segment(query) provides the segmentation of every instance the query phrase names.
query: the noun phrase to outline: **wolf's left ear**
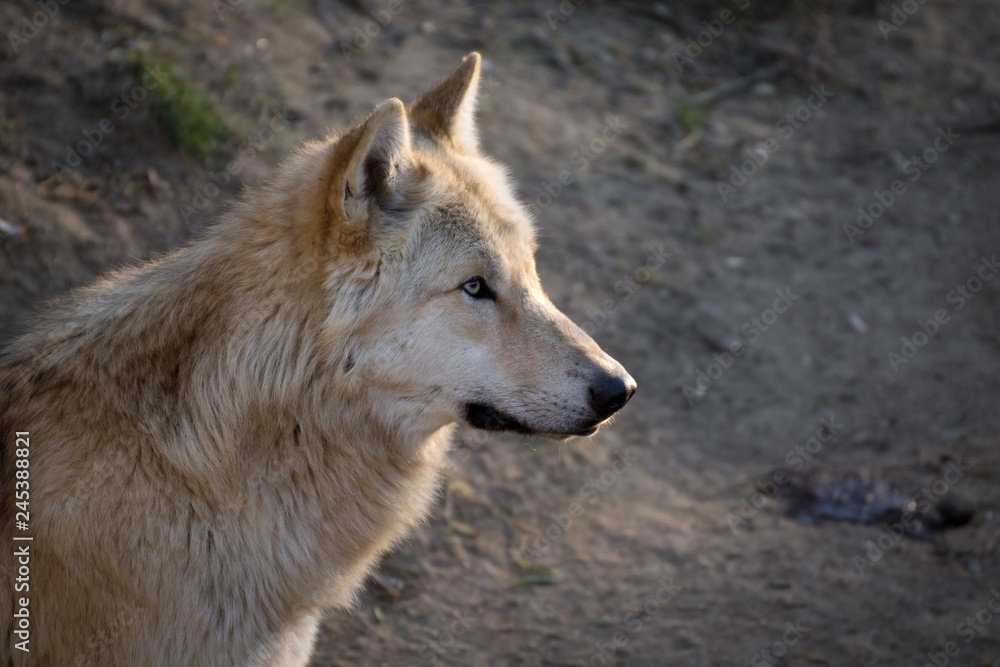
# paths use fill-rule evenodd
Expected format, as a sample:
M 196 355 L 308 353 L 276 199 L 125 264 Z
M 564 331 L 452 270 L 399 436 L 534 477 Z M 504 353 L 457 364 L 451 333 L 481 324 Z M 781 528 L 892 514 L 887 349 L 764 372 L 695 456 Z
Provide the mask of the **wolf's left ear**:
M 412 168 L 412 158 L 409 125 L 404 105 L 399 99 L 394 98 L 380 104 L 357 129 L 356 143 L 350 146 L 341 188 L 330 193 L 332 202 L 341 207 L 346 221 L 369 220 L 372 204 L 385 209 L 397 208 L 399 198 L 405 197 Z
M 410 115 L 416 126 L 422 133 L 447 143 L 464 154 L 475 154 L 478 150 L 477 130 L 474 117 L 476 106 L 481 60 L 479 53 L 473 52 L 464 58 L 462 64 L 437 86 L 409 106 Z

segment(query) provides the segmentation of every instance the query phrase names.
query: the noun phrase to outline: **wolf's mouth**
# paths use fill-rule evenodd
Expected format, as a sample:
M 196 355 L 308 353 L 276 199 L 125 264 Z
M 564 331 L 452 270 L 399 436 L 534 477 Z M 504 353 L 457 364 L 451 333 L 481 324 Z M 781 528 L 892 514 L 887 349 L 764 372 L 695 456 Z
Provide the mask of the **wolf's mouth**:
M 513 417 L 491 406 L 480 403 L 468 403 L 466 407 L 466 419 L 474 427 L 490 431 L 509 431 L 526 434 L 533 434 L 537 431 L 525 425 Z
M 474 427 L 490 431 L 505 431 L 531 435 L 537 435 L 550 437 L 589 436 L 596 432 L 598 428 L 598 424 L 573 432 L 546 432 L 527 426 L 514 417 L 491 406 L 481 403 L 468 403 L 465 409 L 467 422 Z

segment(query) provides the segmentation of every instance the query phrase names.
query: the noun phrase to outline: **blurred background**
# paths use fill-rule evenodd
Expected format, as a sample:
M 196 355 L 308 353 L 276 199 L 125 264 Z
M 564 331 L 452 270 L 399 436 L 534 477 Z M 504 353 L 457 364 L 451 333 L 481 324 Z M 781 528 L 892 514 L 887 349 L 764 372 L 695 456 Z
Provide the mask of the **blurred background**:
M 616 422 L 591 440 L 562 443 L 461 432 L 431 519 L 381 565 L 353 612 L 330 612 L 313 665 L 1000 665 L 1000 328 L 1000 179 L 1000 6 L 994 0 L 707 0 L 696 2 L 437 2 L 430 0 L 5 0 L 0 15 L 0 344 L 37 305 L 114 267 L 132 264 L 189 242 L 248 184 L 258 183 L 300 142 L 346 126 L 389 96 L 410 100 L 448 73 L 472 49 L 485 57 L 479 114 L 483 149 L 510 167 L 539 227 L 539 271 L 553 301 L 628 368 L 641 389 Z

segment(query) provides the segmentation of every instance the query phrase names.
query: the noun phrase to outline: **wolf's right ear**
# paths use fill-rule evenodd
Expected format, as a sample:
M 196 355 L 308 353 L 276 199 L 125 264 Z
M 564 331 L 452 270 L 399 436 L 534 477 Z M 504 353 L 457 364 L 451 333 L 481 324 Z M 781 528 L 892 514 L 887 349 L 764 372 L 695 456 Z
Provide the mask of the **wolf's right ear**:
M 447 143 L 464 154 L 475 155 L 478 149 L 477 129 L 474 116 L 477 102 L 478 85 L 481 67 L 480 53 L 472 52 L 464 58 L 461 64 L 444 80 L 410 106 L 410 114 L 418 130 L 430 137 Z
M 369 221 L 374 206 L 384 209 L 395 209 L 399 199 L 405 196 L 413 166 L 409 125 L 405 107 L 399 99 L 394 98 L 380 104 L 356 130 L 358 137 L 350 152 L 341 178 L 335 179 L 333 188 L 329 195 L 331 205 L 342 212 L 347 223 Z

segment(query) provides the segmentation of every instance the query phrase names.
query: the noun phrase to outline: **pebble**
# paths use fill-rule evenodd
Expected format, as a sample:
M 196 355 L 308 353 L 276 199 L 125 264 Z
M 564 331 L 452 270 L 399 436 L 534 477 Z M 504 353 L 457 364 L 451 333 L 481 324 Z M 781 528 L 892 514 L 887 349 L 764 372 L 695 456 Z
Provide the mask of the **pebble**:
M 848 320 L 853 329 L 859 333 L 864 334 L 869 330 L 869 326 L 867 324 L 860 316 L 855 313 L 849 314 Z

